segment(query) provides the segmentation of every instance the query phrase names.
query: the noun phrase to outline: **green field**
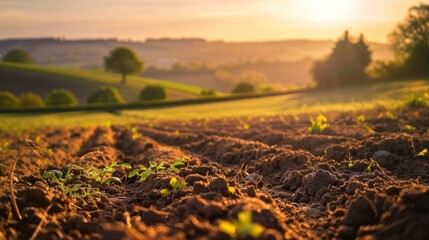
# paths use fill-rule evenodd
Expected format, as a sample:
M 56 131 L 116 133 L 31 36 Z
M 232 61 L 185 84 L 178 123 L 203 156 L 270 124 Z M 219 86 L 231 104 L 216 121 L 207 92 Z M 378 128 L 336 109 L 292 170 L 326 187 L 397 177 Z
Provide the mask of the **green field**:
M 73 92 L 82 103 L 88 94 L 96 87 L 102 85 L 112 86 L 118 88 L 122 96 L 128 101 L 136 101 L 140 90 L 147 84 L 154 84 L 163 86 L 167 89 L 167 93 L 170 99 L 191 98 L 200 95 L 202 89 L 194 86 L 167 81 L 155 79 L 132 76 L 127 76 L 127 84 L 120 84 L 120 75 L 98 71 L 88 71 L 77 69 L 51 67 L 0 62 L 0 90 L 5 91 L 20 92 L 24 90 L 31 91 L 43 95 L 55 88 L 65 88 Z
M 381 106 L 391 109 L 403 107 L 404 99 L 411 95 L 429 93 L 429 78 L 420 78 L 400 81 L 380 82 L 370 85 L 340 89 L 299 93 L 287 95 L 251 99 L 235 100 L 213 103 L 198 104 L 170 107 L 164 107 L 140 110 L 128 110 L 115 113 L 99 112 L 95 111 L 91 112 L 58 113 L 46 114 L 0 114 L 0 129 L 18 129 L 51 126 L 63 126 L 109 124 L 137 122 L 144 122 L 160 120 L 208 118 L 230 117 L 248 115 L 254 116 L 280 114 L 292 115 L 299 114 L 314 114 L 326 112 L 358 111 L 376 108 Z

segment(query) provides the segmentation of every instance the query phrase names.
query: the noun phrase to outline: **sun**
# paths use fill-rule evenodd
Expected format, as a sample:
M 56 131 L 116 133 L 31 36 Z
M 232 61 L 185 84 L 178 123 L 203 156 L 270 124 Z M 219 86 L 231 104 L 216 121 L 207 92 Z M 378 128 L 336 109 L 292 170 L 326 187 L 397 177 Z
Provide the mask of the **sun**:
M 307 21 L 315 23 L 332 23 L 344 21 L 348 20 L 352 17 L 354 5 L 353 0 L 301 0 L 300 3 L 299 9 L 306 19 Z

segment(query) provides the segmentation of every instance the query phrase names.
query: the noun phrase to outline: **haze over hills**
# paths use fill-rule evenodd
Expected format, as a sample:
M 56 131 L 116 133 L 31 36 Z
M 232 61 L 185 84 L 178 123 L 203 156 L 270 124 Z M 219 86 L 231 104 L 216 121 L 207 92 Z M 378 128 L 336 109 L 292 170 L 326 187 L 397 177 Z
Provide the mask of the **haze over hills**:
M 176 39 L 163 38 L 159 39 L 149 39 L 143 42 L 122 41 L 114 39 L 93 39 L 69 40 L 58 38 L 42 38 L 38 39 L 10 39 L 0 40 L 0 54 L 4 55 L 11 48 L 19 47 L 27 50 L 37 64 L 52 66 L 63 66 L 81 68 L 97 68 L 102 67 L 103 58 L 115 47 L 124 46 L 132 48 L 144 62 L 146 66 L 154 66 L 166 68 L 178 62 L 184 62 L 197 61 L 210 64 L 215 64 L 250 60 L 254 61 L 263 60 L 297 61 L 306 58 L 320 58 L 328 54 L 333 45 L 333 41 L 315 40 L 293 40 L 258 42 L 234 42 L 208 41 L 196 38 Z M 390 58 L 392 54 L 387 44 L 377 43 L 370 43 L 375 58 Z
M 125 46 L 134 50 L 143 61 L 146 69 L 140 76 L 172 81 L 204 88 L 209 88 L 225 92 L 230 92 L 237 82 L 222 82 L 215 76 L 216 69 L 226 70 L 235 77 L 247 71 L 257 71 L 266 75 L 268 79 L 267 84 L 272 84 L 281 87 L 302 87 L 310 83 L 312 79 L 310 72 L 313 60 L 323 58 L 329 54 L 335 42 L 326 40 L 295 40 L 252 42 L 234 42 L 212 41 L 196 38 L 173 39 L 169 38 L 151 39 L 141 42 L 127 41 L 112 39 L 92 39 L 70 40 L 59 38 L 10 39 L 0 40 L 0 54 L 4 55 L 8 50 L 18 47 L 27 51 L 32 57 L 35 63 L 39 65 L 86 69 L 103 69 L 103 60 L 114 47 Z M 195 62 L 218 67 L 213 70 L 196 72 L 160 72 L 149 71 L 149 67 L 155 67 L 159 69 L 169 69 L 175 64 L 180 63 L 184 64 Z M 369 46 L 373 52 L 373 59 L 385 59 L 393 57 L 388 44 L 370 42 Z

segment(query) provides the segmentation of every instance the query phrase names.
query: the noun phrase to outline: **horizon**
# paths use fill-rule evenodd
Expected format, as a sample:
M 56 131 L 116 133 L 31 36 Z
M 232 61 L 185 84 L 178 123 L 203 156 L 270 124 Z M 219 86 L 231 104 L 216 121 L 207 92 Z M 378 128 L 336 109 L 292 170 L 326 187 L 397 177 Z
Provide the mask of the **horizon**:
M 73 2 L 58 3 L 52 0 L 41 0 L 36 3 L 22 0 L 6 0 L 0 3 L 0 16 L 3 20 L 0 24 L 0 39 L 57 38 L 64 38 L 68 40 L 91 39 L 116 39 L 122 41 L 142 42 L 148 39 L 191 39 L 198 38 L 210 41 L 239 42 L 260 42 L 290 40 L 312 40 L 333 41 L 339 37 L 345 30 L 349 30 L 354 37 L 363 32 L 369 42 L 388 43 L 387 36 L 404 17 L 411 6 L 422 3 L 418 0 L 381 0 L 374 3 L 369 0 L 329 0 L 322 2 L 315 0 L 270 0 L 266 1 L 254 0 L 239 0 L 232 3 L 221 5 L 216 0 L 181 0 L 177 1 L 169 0 L 160 1 L 148 0 L 143 1 L 135 0 L 127 0 L 119 3 L 112 0 L 104 1 L 98 0 L 87 2 L 80 0 Z

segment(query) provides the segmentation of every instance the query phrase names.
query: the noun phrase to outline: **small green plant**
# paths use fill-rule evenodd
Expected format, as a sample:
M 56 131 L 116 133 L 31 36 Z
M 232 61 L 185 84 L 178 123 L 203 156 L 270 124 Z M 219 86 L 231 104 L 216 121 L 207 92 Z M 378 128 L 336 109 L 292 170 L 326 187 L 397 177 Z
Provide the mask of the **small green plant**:
M 416 127 L 415 127 L 411 125 L 407 124 L 408 125 L 405 125 L 403 130 L 410 131 L 408 132 L 413 132 L 417 130 Z
M 373 172 L 373 169 L 371 167 L 374 165 L 378 165 L 378 163 L 374 160 L 371 158 L 370 161 L 371 159 L 370 163 L 364 171 L 364 172 L 368 172 L 369 173 Z
M 354 164 L 353 165 L 351 158 L 349 161 L 348 168 L 353 168 Z
M 239 121 L 241 122 L 235 127 L 239 130 L 249 130 L 251 126 L 247 123 L 243 121 Z
M 183 160 L 183 158 L 179 158 L 172 163 L 168 169 L 167 167 L 166 169 L 164 161 L 158 164 L 156 162 L 150 161 L 148 167 L 144 166 L 145 165 L 140 165 L 135 169 L 129 172 L 128 177 L 130 178 L 135 176 L 139 176 L 140 177 L 139 181 L 145 181 L 150 175 L 155 174 L 161 173 L 162 174 L 167 174 L 171 172 L 173 172 L 178 173 L 180 169 L 179 170 L 179 166 L 184 165 Z
M 309 132 L 312 133 L 320 133 L 324 131 L 325 131 L 328 126 L 327 119 L 324 115 L 320 114 L 314 119 L 312 118 L 310 119 L 311 123 L 310 127 L 308 127 Z
M 174 164 L 171 164 L 169 169 L 174 172 L 177 173 L 180 171 L 180 167 L 178 166 L 184 165 L 184 161 L 183 163 L 184 158 L 180 158 L 176 160 L 172 163 Z
M 121 180 L 117 177 L 113 177 L 112 174 L 117 170 L 115 169 L 119 167 L 128 169 L 132 168 L 130 164 L 126 163 L 124 163 L 118 164 L 116 160 L 109 165 L 104 166 L 106 167 L 100 169 L 93 166 L 90 166 L 85 169 L 85 173 L 91 178 L 102 184 L 108 184 L 113 181 L 114 182 L 122 183 L 121 182 Z
M 130 130 L 132 134 L 132 140 L 140 139 L 144 137 L 138 132 L 138 128 L 136 127 L 132 127 Z
M 416 156 L 425 156 L 428 152 L 427 148 L 424 149 L 417 154 Z
M 360 115 L 356 117 L 356 121 L 362 123 L 366 121 L 365 115 Z
M 7 149 L 10 144 L 8 141 L 4 141 L 0 146 L 0 150 L 2 150 Z
M 397 118 L 397 116 L 391 112 L 389 111 L 388 110 L 385 114 L 386 118 L 393 120 L 396 120 Z
M 233 186 L 228 186 L 228 192 L 232 194 L 234 194 L 236 192 L 236 188 Z
M 181 181 L 175 177 L 171 177 L 170 182 L 170 186 L 172 187 L 173 191 L 179 191 L 183 189 L 187 186 L 186 182 L 182 181 Z M 170 190 L 166 188 L 162 189 L 161 188 L 160 192 L 162 195 L 167 196 L 170 194 Z
M 183 182 L 176 178 L 177 177 L 172 177 L 170 180 L 170 184 L 174 191 L 178 191 L 184 189 L 186 186 L 186 182 Z
M 374 129 L 373 129 L 369 126 L 365 124 L 365 125 L 362 126 L 363 128 L 367 130 L 369 134 L 375 134 L 376 133 Z
M 237 236 L 242 237 L 247 237 L 260 238 L 265 228 L 259 224 L 252 221 L 252 211 L 243 211 L 238 214 L 238 220 L 234 221 L 222 220 L 219 224 L 219 230 L 224 233 L 228 235 L 232 238 L 236 238 Z
M 82 184 L 65 184 L 72 181 L 73 177 L 72 171 L 73 169 L 73 165 L 70 165 L 65 173 L 59 170 L 53 170 L 45 171 L 42 177 L 57 185 L 60 190 L 67 196 L 73 198 L 81 198 L 92 197 L 97 196 L 102 194 L 98 188 L 87 187 Z

